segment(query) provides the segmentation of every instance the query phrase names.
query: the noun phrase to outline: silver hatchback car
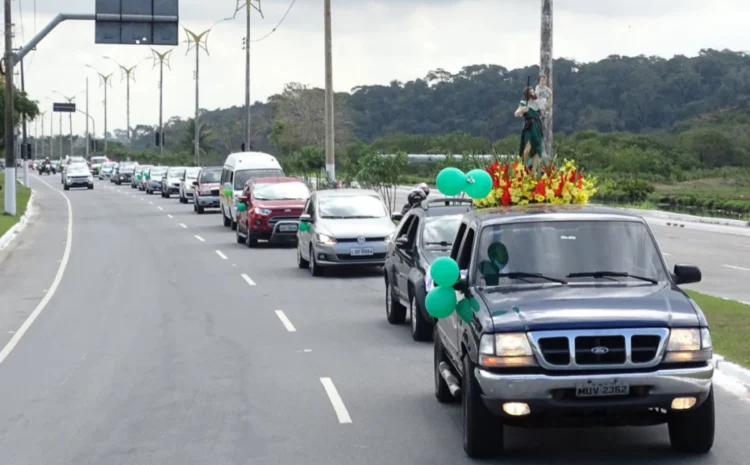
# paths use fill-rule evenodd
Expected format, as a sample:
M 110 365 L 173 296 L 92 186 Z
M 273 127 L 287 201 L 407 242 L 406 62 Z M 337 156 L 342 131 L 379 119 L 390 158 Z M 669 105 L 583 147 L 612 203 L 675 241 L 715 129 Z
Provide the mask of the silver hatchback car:
M 313 193 L 307 202 L 300 220 L 310 227 L 298 229 L 297 261 L 300 268 L 309 268 L 313 276 L 322 276 L 325 267 L 340 266 L 381 266 L 385 263 L 387 248 L 395 233 L 395 226 L 388 210 L 379 194 L 374 190 L 351 189 L 323 190 Z

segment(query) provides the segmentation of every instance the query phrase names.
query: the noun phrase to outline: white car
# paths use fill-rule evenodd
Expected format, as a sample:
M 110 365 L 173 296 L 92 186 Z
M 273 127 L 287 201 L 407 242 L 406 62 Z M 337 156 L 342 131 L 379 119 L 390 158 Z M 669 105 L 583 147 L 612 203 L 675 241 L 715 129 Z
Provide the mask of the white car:
M 94 182 L 92 174 L 86 163 L 77 163 L 69 165 L 65 170 L 64 179 L 64 190 L 69 190 L 73 187 L 87 187 L 89 190 L 94 189 Z
M 194 194 L 194 187 L 193 182 L 197 181 L 197 180 L 202 168 L 198 167 L 187 168 L 180 182 L 179 199 L 181 203 L 187 203 L 192 202 Z

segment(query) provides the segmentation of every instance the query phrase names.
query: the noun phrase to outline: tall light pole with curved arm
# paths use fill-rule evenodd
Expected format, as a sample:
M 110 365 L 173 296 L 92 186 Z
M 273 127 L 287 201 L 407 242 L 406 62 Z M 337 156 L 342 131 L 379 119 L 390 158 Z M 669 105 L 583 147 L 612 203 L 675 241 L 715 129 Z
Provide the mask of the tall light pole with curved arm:
M 73 154 L 73 138 L 72 117 L 72 113 L 69 113 L 69 124 L 70 154 L 69 154 L 72 158 Z M 76 97 L 84 92 L 80 92 L 72 96 L 68 96 L 58 91 L 54 90 L 53 93 L 56 93 L 60 95 L 69 103 L 73 103 Z M 61 143 L 61 149 L 62 147 L 62 121 L 61 122 L 60 127 Z M 60 118 L 62 119 L 62 113 Z
M 103 103 L 104 107 L 104 128 L 103 132 L 104 144 L 104 152 L 105 156 L 108 154 L 107 149 L 107 141 L 108 119 L 107 102 L 108 98 L 107 87 L 111 87 L 111 81 L 112 73 L 107 74 L 102 73 L 95 68 L 89 65 L 85 66 L 95 71 L 100 79 L 100 83 L 104 88 L 104 99 Z M 96 136 L 93 138 L 96 139 Z
M 186 53 L 190 53 L 190 50 L 195 49 L 195 69 L 194 73 L 195 85 L 195 104 L 194 127 L 194 155 L 197 163 L 200 165 L 200 151 L 199 136 L 200 132 L 199 111 L 199 63 L 200 50 L 202 49 L 209 55 L 207 44 L 208 35 L 212 28 L 210 28 L 200 33 L 196 33 L 183 27 L 187 36 L 188 49 Z
M 164 52 L 160 52 L 152 48 L 151 50 L 153 55 L 152 58 L 154 62 L 154 67 L 159 65 L 159 125 L 158 142 L 160 149 L 160 155 L 163 156 L 164 148 L 163 116 L 163 78 L 164 68 L 165 64 L 170 70 L 169 58 L 173 48 Z
M 148 58 L 144 59 L 130 67 L 126 67 L 110 57 L 106 56 L 102 58 L 115 62 L 114 63 L 119 67 L 122 74 L 122 79 L 126 81 L 126 114 L 127 136 L 127 148 L 129 153 L 132 148 L 132 142 L 130 122 L 130 84 L 131 78 L 134 82 L 135 80 L 134 72 L 137 66 Z

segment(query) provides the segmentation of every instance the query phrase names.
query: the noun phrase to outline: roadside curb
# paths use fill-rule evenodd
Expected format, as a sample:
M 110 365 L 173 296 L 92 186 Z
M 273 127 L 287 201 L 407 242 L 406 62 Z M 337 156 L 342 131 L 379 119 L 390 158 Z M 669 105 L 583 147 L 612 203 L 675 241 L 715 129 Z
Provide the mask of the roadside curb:
M 714 354 L 712 361 L 715 369 L 716 370 L 740 384 L 747 390 L 748 395 L 750 395 L 750 370 L 732 362 L 728 361 L 722 356 L 718 354 Z
M 0 239 L 0 250 L 4 249 L 11 244 L 14 239 L 24 230 L 31 216 L 34 212 L 34 202 L 35 192 L 32 188 L 31 194 L 27 203 L 25 212 L 24 213 L 16 224 L 11 227 Z

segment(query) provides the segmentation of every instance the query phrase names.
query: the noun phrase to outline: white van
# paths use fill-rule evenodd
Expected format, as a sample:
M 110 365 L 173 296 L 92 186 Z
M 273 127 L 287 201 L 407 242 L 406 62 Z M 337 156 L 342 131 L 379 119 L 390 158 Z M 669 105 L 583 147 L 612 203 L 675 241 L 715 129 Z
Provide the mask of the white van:
M 252 178 L 269 177 L 285 177 L 281 166 L 276 158 L 269 154 L 261 152 L 241 152 L 231 154 L 227 157 L 222 171 L 221 180 L 222 189 L 220 206 L 224 225 L 236 230 L 237 222 L 237 199 L 241 194 L 248 180 Z M 228 188 L 234 193 L 231 197 L 225 196 L 223 191 Z

